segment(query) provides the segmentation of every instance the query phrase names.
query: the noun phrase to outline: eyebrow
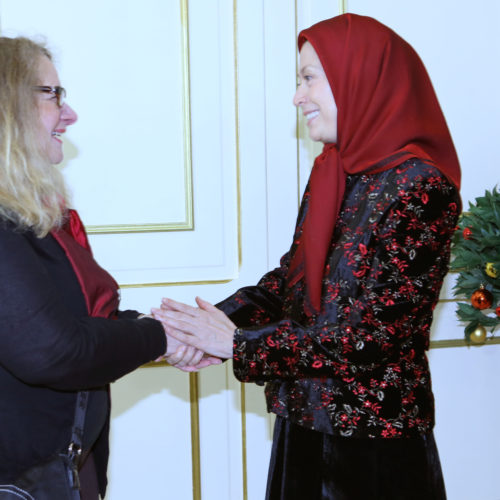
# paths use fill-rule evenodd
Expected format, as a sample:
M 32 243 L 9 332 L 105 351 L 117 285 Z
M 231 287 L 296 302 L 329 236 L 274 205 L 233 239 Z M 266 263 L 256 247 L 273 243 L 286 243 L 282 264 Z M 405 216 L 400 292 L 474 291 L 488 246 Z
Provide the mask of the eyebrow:
M 303 74 L 306 70 L 311 69 L 315 70 L 319 69 L 315 66 L 311 64 L 309 64 L 299 69 L 299 74 Z

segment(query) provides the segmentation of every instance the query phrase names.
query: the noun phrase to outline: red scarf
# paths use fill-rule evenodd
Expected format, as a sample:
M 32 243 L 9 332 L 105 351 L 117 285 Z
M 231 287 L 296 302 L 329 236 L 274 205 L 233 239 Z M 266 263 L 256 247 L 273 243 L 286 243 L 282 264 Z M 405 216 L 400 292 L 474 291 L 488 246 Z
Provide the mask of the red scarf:
M 318 55 L 331 87 L 338 110 L 337 125 L 337 144 L 326 144 L 321 155 L 316 158 L 309 181 L 310 200 L 297 250 L 290 265 L 289 280 L 290 285 L 305 275 L 307 294 L 305 308 L 308 315 L 319 312 L 321 305 L 322 280 L 327 253 L 344 194 L 346 174 L 375 173 L 387 170 L 412 157 L 418 158 L 435 166 L 458 188 L 460 187 L 460 167 L 451 136 L 427 72 L 419 57 L 411 46 L 390 29 L 372 18 L 351 14 L 345 14 L 318 23 L 300 33 L 298 39 L 299 50 L 306 41 L 310 42 Z
M 119 301 L 118 286 L 115 280 L 103 269 L 97 263 L 93 258 L 91 250 L 84 227 L 76 211 L 68 210 L 69 219 L 62 229 L 51 231 L 52 235 L 63 249 L 70 262 L 77 277 L 84 295 L 89 315 L 95 317 L 101 317 L 110 318 L 114 317 L 118 309 Z

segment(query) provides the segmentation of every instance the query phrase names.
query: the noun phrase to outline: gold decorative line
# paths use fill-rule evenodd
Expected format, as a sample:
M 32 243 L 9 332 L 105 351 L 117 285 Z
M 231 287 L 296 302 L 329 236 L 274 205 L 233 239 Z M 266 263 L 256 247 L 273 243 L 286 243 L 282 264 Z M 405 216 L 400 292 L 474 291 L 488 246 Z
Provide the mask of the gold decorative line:
M 239 94 L 238 79 L 239 75 L 238 54 L 238 29 L 237 0 L 233 0 L 233 39 L 235 86 L 235 129 L 236 151 L 236 168 L 237 190 L 238 232 L 238 263 L 240 270 L 242 265 L 242 234 L 241 211 L 241 180 L 240 159 L 239 110 Z M 246 429 L 245 389 L 243 384 L 240 384 L 241 410 L 242 434 L 242 478 L 243 500 L 248 500 L 247 469 Z
M 246 418 L 246 406 L 245 387 L 244 383 L 240 383 L 241 413 L 242 437 L 242 461 L 243 483 L 243 500 L 248 500 L 248 491 L 247 462 L 247 441 Z
M 430 349 L 441 348 L 466 347 L 480 347 L 490 345 L 495 345 L 500 344 L 500 337 L 488 337 L 483 344 L 475 344 L 467 342 L 465 339 L 459 339 L 439 340 L 430 342 Z
M 184 174 L 185 186 L 188 187 L 187 196 L 185 195 L 186 224 L 192 228 L 194 227 L 193 220 L 193 203 L 192 180 L 192 154 L 191 131 L 191 109 L 190 104 L 191 100 L 190 77 L 190 62 L 189 39 L 189 27 L 188 0 L 181 0 L 180 6 L 181 12 L 182 45 L 183 56 L 182 60 L 183 88 L 183 101 L 184 127 L 183 142 L 185 159 L 184 166 Z
M 237 17 L 237 0 L 233 0 L 233 39 L 234 61 L 234 73 L 235 95 L 235 148 L 236 172 L 237 206 L 237 227 L 238 249 L 238 265 L 240 270 L 242 266 L 242 243 L 241 198 L 241 181 L 240 158 L 240 132 L 239 109 L 239 91 L 238 80 L 239 76 L 238 53 L 238 40 Z
M 191 425 L 191 437 L 192 459 L 192 474 L 193 496 L 193 500 L 201 500 L 201 470 L 200 447 L 199 418 L 199 402 L 198 373 L 191 373 L 189 377 L 190 403 Z
M 152 361 L 141 366 L 141 368 L 153 368 L 160 367 L 171 366 L 170 364 L 165 361 L 161 361 L 155 362 L 156 361 Z
M 190 103 L 191 99 L 190 90 L 190 65 L 189 40 L 188 0 L 180 0 L 182 67 L 183 93 L 183 134 L 184 140 L 183 144 L 184 154 L 185 210 L 185 221 L 181 222 L 161 223 L 153 224 L 149 223 L 139 224 L 90 225 L 85 228 L 89 234 L 106 234 L 160 232 L 191 230 L 194 228 L 193 211 L 192 159 L 191 130 L 191 114 Z
M 120 284 L 118 288 L 125 289 L 141 288 L 160 287 L 183 286 L 211 285 L 220 284 L 225 284 L 231 282 L 235 278 L 228 278 L 230 279 L 216 280 L 194 281 L 172 282 L 158 282 L 148 283 L 126 284 Z
M 85 226 L 86 232 L 89 234 L 109 234 L 126 233 L 159 232 L 193 230 L 192 215 L 191 219 L 186 222 L 162 224 L 161 223 L 129 224 L 101 225 L 93 225 Z M 192 196 L 188 196 L 192 200 Z M 189 202 L 186 199 L 186 204 Z
M 300 172 L 300 141 L 299 136 L 300 132 L 299 119 L 299 109 L 300 108 L 296 107 L 296 143 L 297 165 L 297 201 L 298 207 L 300 207 L 301 197 Z M 295 0 L 295 47 L 298 36 L 298 9 L 297 0 Z M 295 72 L 296 78 L 298 78 L 299 66 L 298 51 L 296 47 L 295 52 Z

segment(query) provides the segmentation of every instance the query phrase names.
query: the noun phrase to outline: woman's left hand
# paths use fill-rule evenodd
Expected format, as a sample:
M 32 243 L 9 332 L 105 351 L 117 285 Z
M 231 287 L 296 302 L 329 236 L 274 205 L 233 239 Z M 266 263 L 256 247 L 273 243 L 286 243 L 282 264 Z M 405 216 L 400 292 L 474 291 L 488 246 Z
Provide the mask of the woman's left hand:
M 196 372 L 203 368 L 213 365 L 221 364 L 222 360 L 216 357 L 211 356 L 198 349 L 188 345 L 183 344 L 171 355 L 162 357 L 161 360 L 164 360 L 172 366 L 186 372 Z M 167 335 L 169 342 L 173 339 Z
M 232 357 L 234 333 L 236 326 L 224 313 L 208 302 L 196 297 L 197 308 L 167 298 L 163 298 L 161 309 L 153 309 L 152 313 L 154 318 L 162 322 L 167 334 L 181 342 L 187 344 L 219 358 L 227 359 Z

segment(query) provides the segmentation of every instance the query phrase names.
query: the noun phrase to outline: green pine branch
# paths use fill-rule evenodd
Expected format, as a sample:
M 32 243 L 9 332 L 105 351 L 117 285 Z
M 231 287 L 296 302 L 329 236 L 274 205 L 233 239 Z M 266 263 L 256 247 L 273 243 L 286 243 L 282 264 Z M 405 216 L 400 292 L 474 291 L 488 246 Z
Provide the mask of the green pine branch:
M 491 191 L 486 191 L 484 196 L 476 198 L 475 203 L 469 202 L 469 211 L 463 214 L 460 218 L 457 229 L 452 240 L 452 259 L 450 265 L 451 270 L 457 272 L 457 278 L 453 290 L 454 296 L 469 299 L 474 292 L 483 286 L 493 295 L 492 309 L 495 310 L 500 304 L 500 194 L 496 187 Z M 471 332 L 480 325 L 493 331 L 500 325 L 500 318 L 489 310 L 478 310 L 469 304 L 460 302 L 457 306 L 457 315 L 461 321 L 465 323 L 465 335 L 468 340 Z M 486 272 L 487 263 L 491 265 L 499 272 L 496 277 L 489 276 Z M 466 238 L 463 230 L 470 231 L 470 235 Z

